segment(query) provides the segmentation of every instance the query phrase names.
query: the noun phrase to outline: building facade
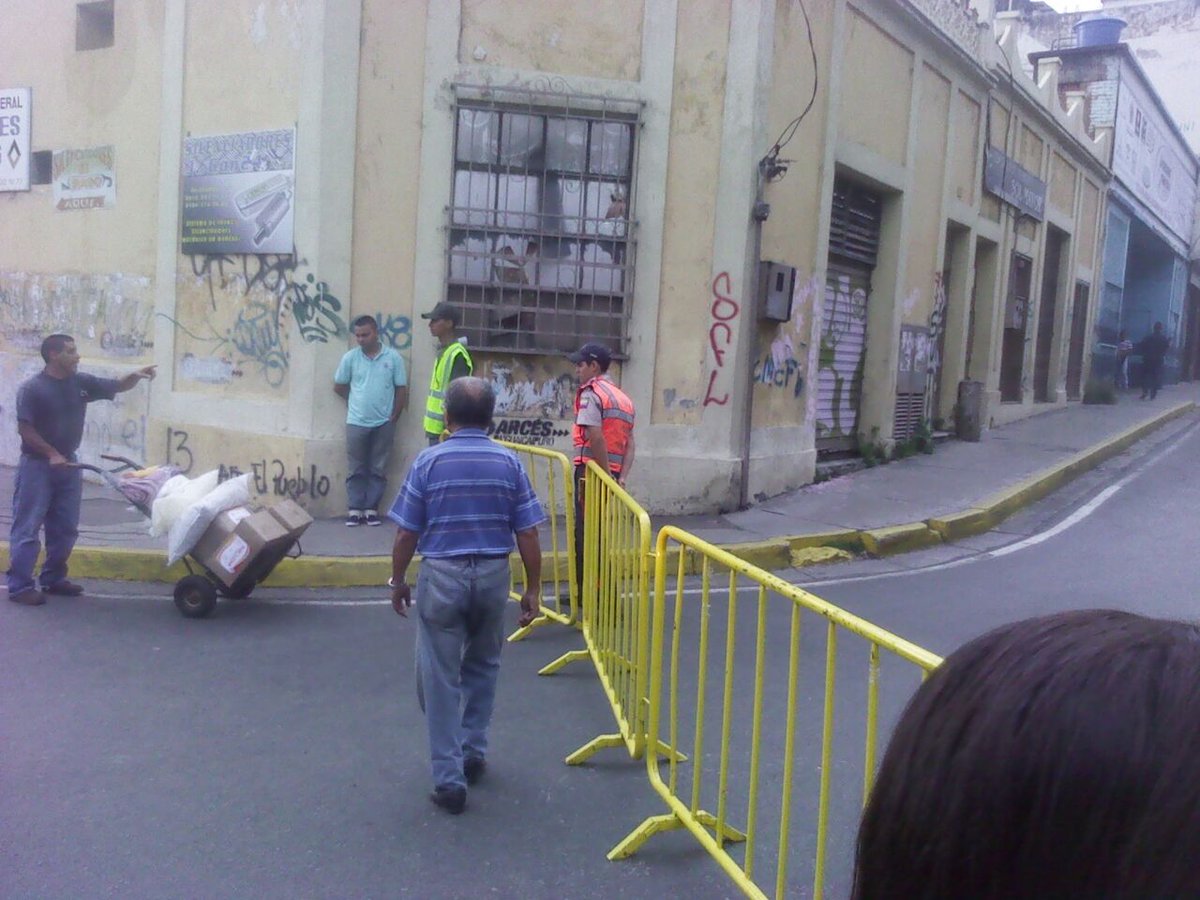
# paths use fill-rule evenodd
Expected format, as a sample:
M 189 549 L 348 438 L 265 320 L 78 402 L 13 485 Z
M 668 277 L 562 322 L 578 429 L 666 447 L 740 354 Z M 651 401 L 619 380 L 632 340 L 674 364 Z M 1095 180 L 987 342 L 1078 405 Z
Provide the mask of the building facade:
M 387 0 L 164 0 L 132 4 L 16 1 L 0 43 L 8 87 L 31 89 L 33 169 L 31 189 L 0 194 L 1 463 L 16 461 L 11 408 L 16 384 L 41 366 L 35 346 L 51 330 L 72 331 L 93 371 L 157 362 L 158 380 L 90 412 L 84 455 L 113 451 L 200 471 L 252 472 L 260 491 L 295 497 L 320 515 L 344 506 L 343 406 L 330 387 L 353 317 L 370 313 L 407 361 L 413 390 L 393 462 L 397 478 L 423 444 L 419 414 L 436 350 L 419 315 L 444 299 L 459 305 L 478 371 L 498 392 L 497 437 L 567 449 L 575 386 L 564 352 L 590 338 L 607 342 L 618 355 L 612 374 L 639 407 L 633 492 L 654 512 L 727 510 L 811 482 L 818 457 L 905 439 L 924 423 L 953 427 L 960 382 L 981 382 L 984 422 L 1005 422 L 1079 397 L 1098 292 L 1109 153 L 1107 130 L 1087 131 L 1078 99 L 1062 103 L 1054 70 L 1033 81 L 1013 61 L 1014 35 L 963 0 L 839 0 L 828 2 L 624 0 L 518 2 Z

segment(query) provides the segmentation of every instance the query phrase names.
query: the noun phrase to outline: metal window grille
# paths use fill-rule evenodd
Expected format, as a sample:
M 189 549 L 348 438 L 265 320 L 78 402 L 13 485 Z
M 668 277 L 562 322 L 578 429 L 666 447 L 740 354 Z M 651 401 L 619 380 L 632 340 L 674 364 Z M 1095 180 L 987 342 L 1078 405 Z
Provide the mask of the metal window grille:
M 625 356 L 636 256 L 635 178 L 641 103 L 558 91 L 458 85 L 455 89 L 455 130 L 452 195 L 447 220 L 446 299 L 462 309 L 462 329 L 473 347 L 536 353 L 569 351 L 588 339 L 604 342 L 619 356 Z

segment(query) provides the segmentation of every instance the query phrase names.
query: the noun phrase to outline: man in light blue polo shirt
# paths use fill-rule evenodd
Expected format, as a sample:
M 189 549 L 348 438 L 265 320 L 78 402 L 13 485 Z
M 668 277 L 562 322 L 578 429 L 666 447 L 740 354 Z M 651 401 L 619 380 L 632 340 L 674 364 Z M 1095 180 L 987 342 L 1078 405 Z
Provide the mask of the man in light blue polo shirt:
M 386 483 L 386 469 L 393 442 L 395 424 L 407 402 L 407 380 L 404 360 L 393 347 L 384 347 L 379 337 L 377 321 L 371 316 L 363 315 L 354 320 L 351 327 L 358 346 L 344 354 L 334 377 L 334 391 L 348 403 L 346 432 L 348 513 L 345 525 L 352 527 L 365 524 L 378 527 L 381 523 L 378 511 Z

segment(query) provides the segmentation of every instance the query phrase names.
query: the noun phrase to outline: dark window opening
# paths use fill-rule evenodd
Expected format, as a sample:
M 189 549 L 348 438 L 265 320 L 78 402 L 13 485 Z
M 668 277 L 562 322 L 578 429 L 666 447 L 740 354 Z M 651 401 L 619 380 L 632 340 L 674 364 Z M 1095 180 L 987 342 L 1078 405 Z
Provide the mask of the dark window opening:
M 50 184 L 52 180 L 52 150 L 33 151 L 31 161 L 31 184 L 36 185 Z
M 96 0 L 96 2 L 77 3 L 76 36 L 76 51 L 83 51 L 107 48 L 114 46 L 114 0 Z

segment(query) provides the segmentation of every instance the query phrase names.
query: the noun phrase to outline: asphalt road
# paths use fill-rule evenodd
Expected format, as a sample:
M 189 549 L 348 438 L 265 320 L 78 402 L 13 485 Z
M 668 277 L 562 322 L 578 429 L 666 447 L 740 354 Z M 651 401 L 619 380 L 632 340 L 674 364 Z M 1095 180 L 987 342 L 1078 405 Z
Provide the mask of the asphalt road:
M 6 681 L 0 707 L 0 897 L 591 897 L 736 896 L 728 878 L 682 833 L 656 835 L 634 859 L 609 863 L 603 855 L 643 818 L 665 810 L 647 783 L 645 768 L 616 749 L 602 752 L 586 767 L 563 766 L 562 757 L 589 739 L 614 727 L 591 667 L 579 663 L 550 678 L 536 676 L 539 666 L 580 643 L 576 635 L 551 627 L 506 650 L 488 779 L 471 793 L 467 814 L 451 818 L 430 805 L 424 727 L 412 693 L 412 633 L 372 591 L 261 591 L 202 622 L 180 619 L 162 586 L 95 582 L 84 599 L 55 599 L 39 610 L 0 603 L 0 654 Z M 1195 600 L 1193 511 L 1200 503 L 1192 462 L 1200 455 L 1200 430 L 1187 418 L 984 536 L 909 556 L 808 569 L 789 574 L 815 592 L 939 654 L 1004 621 L 1067 608 L 1113 606 L 1167 616 L 1192 617 Z M 838 664 L 827 896 L 845 897 L 862 784 L 864 648 L 843 639 Z M 825 641 L 822 623 L 807 620 L 803 630 L 788 896 L 809 895 Z M 682 621 L 681 744 L 692 758 L 677 770 L 684 797 L 700 771 L 704 804 L 714 808 L 721 757 L 721 677 L 697 682 L 699 604 L 690 604 Z M 756 876 L 770 884 L 779 818 L 789 610 L 774 603 L 763 621 L 767 653 Z M 753 594 L 741 593 L 735 618 L 717 591 L 707 660 L 715 673 L 728 645 L 735 648 L 728 795 L 731 822 L 745 819 L 753 648 L 758 635 Z M 886 665 L 880 718 L 886 732 L 915 683 L 912 672 Z M 708 702 L 705 737 L 695 743 L 691 712 L 702 695 Z

